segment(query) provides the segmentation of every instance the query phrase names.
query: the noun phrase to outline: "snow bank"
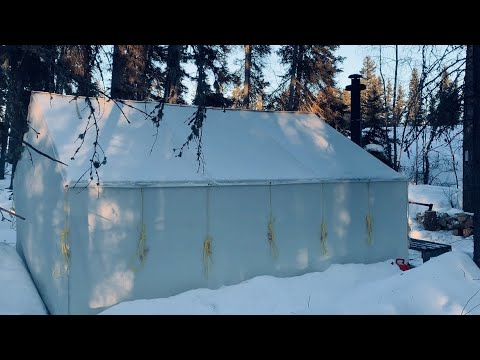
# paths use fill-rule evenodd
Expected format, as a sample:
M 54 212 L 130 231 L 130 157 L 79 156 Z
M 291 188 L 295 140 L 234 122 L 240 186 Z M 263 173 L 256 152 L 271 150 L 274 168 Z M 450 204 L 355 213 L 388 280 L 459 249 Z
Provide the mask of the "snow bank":
M 462 252 L 454 251 L 431 259 L 421 266 L 385 279 L 369 283 L 348 293 L 348 296 L 344 296 L 334 305 L 329 313 L 352 314 L 447 314 L 456 315 L 468 313 L 475 314 L 480 314 L 480 304 L 480 277 L 480 270 L 473 262 L 469 256 Z M 311 312 L 322 312 L 321 308 L 312 307 Z M 467 303 L 472 296 L 471 302 Z
M 101 314 L 459 314 L 463 313 L 480 314 L 480 306 L 474 309 L 480 302 L 480 294 L 475 295 L 466 307 L 468 301 L 480 288 L 480 271 L 467 254 L 455 251 L 434 258 L 420 267 L 404 272 L 400 271 L 391 261 L 367 265 L 359 264 L 333 265 L 324 272 L 312 273 L 297 277 L 287 278 L 278 278 L 267 276 L 257 277 L 248 281 L 216 290 L 200 289 L 190 291 L 169 298 L 149 300 L 140 300 L 122 303 L 106 310 Z
M 378 152 L 383 153 L 384 151 L 384 150 L 383 146 L 376 144 L 366 144 L 364 148 L 368 151 L 374 152 Z
M 14 247 L 4 243 L 0 243 L 0 314 L 29 314 L 36 315 L 47 314 L 42 301 L 22 261 L 16 251 Z
M 446 187 L 427 185 L 416 185 L 410 184 L 408 189 L 409 195 L 409 200 L 424 203 L 433 203 L 433 210 L 440 212 L 448 212 L 453 215 L 452 208 L 455 208 L 454 213 L 461 212 L 462 202 L 462 194 L 461 190 L 454 187 Z M 410 204 L 409 209 L 410 213 L 410 217 L 414 218 L 418 212 L 423 212 L 428 209 L 428 207 Z

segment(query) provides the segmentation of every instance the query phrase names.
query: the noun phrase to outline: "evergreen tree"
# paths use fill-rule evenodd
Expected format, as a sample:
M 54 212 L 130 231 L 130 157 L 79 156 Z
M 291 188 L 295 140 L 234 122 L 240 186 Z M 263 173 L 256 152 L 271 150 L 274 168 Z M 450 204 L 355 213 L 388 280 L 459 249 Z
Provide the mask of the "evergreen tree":
M 186 45 L 170 45 L 167 47 L 165 79 L 164 88 L 164 101 L 168 103 L 175 104 L 179 103 L 180 104 L 185 103 L 183 95 L 186 91 L 185 85 L 183 85 L 182 80 L 187 76 L 181 65 L 186 60 L 185 55 Z
M 383 126 L 385 122 L 385 113 L 384 102 L 382 99 L 382 88 L 377 76 L 369 81 L 367 96 L 364 105 L 362 128 L 367 130 L 363 134 L 363 143 L 365 144 L 372 143 L 379 144 L 383 146 L 386 145 L 385 138 L 385 130 Z
M 461 112 L 461 105 L 459 93 L 459 89 L 456 83 L 451 81 L 445 69 L 442 73 L 439 89 L 437 96 L 438 100 L 438 104 L 436 110 L 436 121 L 438 126 L 453 127 L 459 124 Z
M 366 56 L 363 61 L 362 67 L 360 71 L 360 75 L 362 76 L 361 83 L 366 85 L 366 89 L 360 93 L 361 109 L 363 115 L 365 112 L 365 107 L 371 87 L 370 84 L 372 81 L 376 81 L 376 65 L 374 61 L 370 56 Z
M 279 110 L 319 112 L 319 106 L 317 102 L 318 93 L 329 86 L 335 86 L 335 75 L 340 71 L 338 66 L 344 58 L 336 56 L 333 52 L 339 47 L 336 45 L 284 45 L 279 48 L 277 52 L 280 57 L 281 63 L 287 66 L 287 72 L 281 76 L 282 82 L 276 92 L 277 94 L 273 100 L 273 108 Z
M 95 63 L 99 54 L 101 46 L 97 45 L 61 45 L 57 47 L 58 58 L 55 69 L 55 92 L 61 94 L 87 96 L 94 96 L 98 95 L 98 89 L 93 77 L 93 70 L 95 67 Z
M 342 101 L 346 108 L 345 110 L 348 115 L 351 111 L 351 103 L 350 92 L 344 89 L 342 91 Z M 362 95 L 362 92 L 361 93 Z
M 412 71 L 411 77 L 409 83 L 409 90 L 407 104 L 407 120 L 406 118 L 408 124 L 415 125 L 420 124 L 421 115 L 421 102 L 420 85 L 420 81 L 418 71 L 415 67 Z
M 5 121 L 9 131 L 7 161 L 12 164 L 12 174 L 10 188 L 12 188 L 13 178 L 17 163 L 23 150 L 22 143 L 23 137 L 28 128 L 27 119 L 27 114 L 31 90 L 53 92 L 55 91 L 55 61 L 57 53 L 56 47 L 52 45 L 48 45 L 44 46 L 40 45 L 31 46 L 23 45 L 7 45 L 4 49 L 5 61 L 4 65 L 7 75 L 7 87 L 5 113 Z
M 146 63 L 145 65 L 144 74 L 145 100 L 164 101 L 165 89 L 166 73 L 168 69 L 165 69 L 163 65 L 166 63 L 167 55 L 167 46 L 163 45 L 149 45 L 147 51 Z
M 346 136 L 350 136 L 349 120 L 346 115 L 348 107 L 345 103 L 344 97 L 344 93 L 333 86 L 329 86 L 318 93 L 317 99 L 317 103 L 319 106 L 319 111 L 318 115 L 331 126 Z
M 265 59 L 271 52 L 271 45 L 244 45 L 244 59 L 237 75 L 238 79 L 232 96 L 234 103 L 233 107 L 242 107 L 248 109 L 252 109 L 253 108 L 261 110 L 265 97 L 265 90 L 270 84 L 264 79 L 263 69 L 265 65 Z
M 151 52 L 149 45 L 114 45 L 112 65 L 111 94 L 112 98 L 117 99 L 143 100 L 147 98 L 149 87 L 147 76 L 150 64 L 149 56 Z
M 233 101 L 226 97 L 226 86 L 233 82 L 235 79 L 234 75 L 229 72 L 227 65 L 227 56 L 230 52 L 231 47 L 226 45 L 191 45 L 192 57 L 197 68 L 197 74 L 194 78 L 197 84 L 193 104 L 201 106 L 228 107 L 232 105 Z M 213 79 L 213 89 L 208 80 L 209 73 Z
M 443 134 L 450 129 L 459 124 L 461 112 L 461 105 L 459 95 L 459 90 L 456 84 L 449 78 L 448 73 L 444 70 L 441 76 L 440 84 L 436 93 L 430 97 L 429 102 L 428 111 L 426 119 L 430 127 L 430 132 L 425 145 L 423 154 L 424 160 L 423 170 L 424 184 L 430 184 L 430 170 L 429 153 L 432 147 L 434 140 L 439 138 Z
M 364 145 L 371 143 L 379 144 L 383 146 L 387 145 L 385 128 L 384 128 L 386 117 L 386 111 L 383 98 L 383 89 L 381 83 L 381 79 L 375 75 L 376 67 L 375 63 L 371 57 L 367 56 L 364 60 L 362 68 L 360 72 L 363 78 L 363 82 L 366 86 L 365 90 L 361 92 L 361 97 L 362 127 L 364 129 L 362 136 L 362 141 Z M 388 97 L 389 93 L 387 85 L 387 92 L 386 96 Z

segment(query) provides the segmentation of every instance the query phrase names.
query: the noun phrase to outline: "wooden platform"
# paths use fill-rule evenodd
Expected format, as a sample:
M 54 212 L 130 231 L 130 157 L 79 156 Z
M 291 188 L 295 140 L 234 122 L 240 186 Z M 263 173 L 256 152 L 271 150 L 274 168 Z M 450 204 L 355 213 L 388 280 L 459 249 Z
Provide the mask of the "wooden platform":
M 431 257 L 435 257 L 447 252 L 451 251 L 451 245 L 449 245 L 433 242 L 418 239 L 410 238 L 409 237 L 410 241 L 409 248 L 413 250 L 420 251 L 422 255 L 423 262 L 428 261 Z

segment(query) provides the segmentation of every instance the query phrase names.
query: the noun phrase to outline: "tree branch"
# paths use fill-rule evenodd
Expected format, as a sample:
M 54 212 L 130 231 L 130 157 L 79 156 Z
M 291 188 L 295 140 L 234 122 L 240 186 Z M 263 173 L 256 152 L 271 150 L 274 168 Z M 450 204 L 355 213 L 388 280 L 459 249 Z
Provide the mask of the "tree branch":
M 2 207 L 0 207 L 0 212 L 4 212 L 3 211 L 13 216 L 15 216 L 23 220 L 27 220 L 24 217 L 17 214 Z
M 56 159 L 41 151 L 35 148 L 35 147 L 24 140 L 22 138 L 22 143 L 26 145 L 26 146 L 30 148 L 39 154 L 44 156 L 53 161 L 64 165 L 67 166 L 69 166 L 68 165 L 61 161 Z

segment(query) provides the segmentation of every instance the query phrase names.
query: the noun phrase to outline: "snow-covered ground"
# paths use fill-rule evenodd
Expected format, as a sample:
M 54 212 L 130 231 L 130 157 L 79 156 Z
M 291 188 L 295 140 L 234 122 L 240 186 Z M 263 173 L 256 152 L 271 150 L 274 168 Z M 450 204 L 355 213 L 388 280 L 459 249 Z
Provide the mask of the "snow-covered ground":
M 480 270 L 471 259 L 473 251 L 473 237 L 464 238 L 451 235 L 448 231 L 429 232 L 414 220 L 416 213 L 427 209 L 423 206 L 409 205 L 411 237 L 451 244 L 454 251 L 434 258 L 423 265 L 419 253 L 411 250 L 409 262 L 416 267 L 403 273 L 392 259 L 376 264 L 358 264 L 332 265 L 326 271 L 288 278 L 277 278 L 269 276 L 260 276 L 236 285 L 228 286 L 216 290 L 202 289 L 193 290 L 168 298 L 125 302 L 108 309 L 101 314 L 480 314 Z M 14 224 L 3 220 L 0 224 L 0 314 L 45 314 L 46 310 L 20 258 L 15 250 L 15 235 Z M 438 211 L 459 212 L 450 205 L 460 207 L 461 194 L 447 188 L 424 185 L 410 185 L 409 190 L 409 200 L 434 204 L 433 208 Z M 0 206 L 11 210 L 12 205 L 7 181 L 1 181 L 0 186 Z
M 460 251 L 454 251 L 435 258 L 416 268 L 403 272 L 391 261 L 367 265 L 360 264 L 332 265 L 326 271 L 289 278 L 278 278 L 267 276 L 260 276 L 236 285 L 224 287 L 217 290 L 201 289 L 192 290 L 169 298 L 149 300 L 140 300 L 122 303 L 106 310 L 101 314 L 467 314 L 480 314 L 480 295 L 480 269 L 476 266 L 468 255 Z
M 0 222 L 0 314 L 46 314 L 47 312 L 39 295 L 30 277 L 29 273 L 15 248 L 16 234 L 14 229 L 15 221 L 11 216 L 5 214 L 6 219 Z M 12 209 L 11 191 L 7 190 L 9 183 L 9 179 L 0 180 L 0 206 L 8 210 Z
M 32 281 L 28 272 L 14 247 L 1 241 L 0 243 L 0 314 L 30 314 L 41 315 L 47 313 L 42 301 Z

